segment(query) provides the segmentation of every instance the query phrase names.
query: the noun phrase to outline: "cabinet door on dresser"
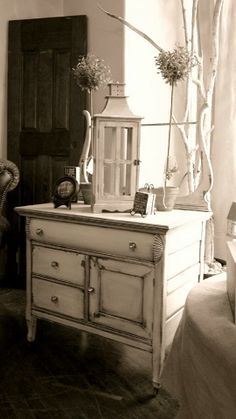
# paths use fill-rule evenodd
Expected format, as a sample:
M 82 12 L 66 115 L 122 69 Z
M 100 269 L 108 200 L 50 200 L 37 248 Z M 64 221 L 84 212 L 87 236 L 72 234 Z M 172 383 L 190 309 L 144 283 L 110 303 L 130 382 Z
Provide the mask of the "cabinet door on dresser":
M 152 264 L 134 263 L 121 261 L 105 258 L 96 258 L 91 258 L 90 283 L 91 289 L 89 311 L 90 321 L 116 330 L 122 332 L 135 335 L 141 338 L 148 339 L 152 338 L 153 293 L 154 273 L 154 269 Z
M 32 253 L 32 306 L 33 310 L 47 311 L 72 317 L 78 320 L 83 319 L 85 315 L 84 299 L 85 277 L 85 269 L 87 257 L 84 255 L 74 251 L 62 250 L 48 246 L 38 244 L 33 246 Z

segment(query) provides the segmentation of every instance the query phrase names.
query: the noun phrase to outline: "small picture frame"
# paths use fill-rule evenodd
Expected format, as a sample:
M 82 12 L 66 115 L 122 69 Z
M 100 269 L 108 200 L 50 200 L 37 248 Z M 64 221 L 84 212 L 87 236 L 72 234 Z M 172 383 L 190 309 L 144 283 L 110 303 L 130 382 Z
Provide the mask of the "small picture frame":
M 54 193 L 52 199 L 55 208 L 60 207 L 58 206 L 64 205 L 71 209 L 71 203 L 75 201 L 78 193 L 78 189 L 79 189 L 78 183 L 74 177 L 73 176 L 65 175 L 57 180 L 54 189 Z
M 137 191 L 135 195 L 133 207 L 131 211 L 131 215 L 139 214 L 143 217 L 147 216 L 145 215 L 150 215 L 154 213 L 155 196 L 153 193 L 149 192 Z

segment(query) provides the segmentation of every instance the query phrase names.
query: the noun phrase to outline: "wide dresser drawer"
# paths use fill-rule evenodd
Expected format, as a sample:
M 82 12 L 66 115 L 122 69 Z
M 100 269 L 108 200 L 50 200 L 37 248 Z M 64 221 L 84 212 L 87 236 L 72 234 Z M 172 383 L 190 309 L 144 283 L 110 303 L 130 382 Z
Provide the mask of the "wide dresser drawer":
M 32 280 L 32 309 L 39 309 L 48 311 L 60 314 L 78 319 L 83 319 L 84 315 L 84 293 L 82 289 L 72 287 L 59 284 L 49 281 L 33 277 Z
M 144 259 L 149 261 L 153 260 L 153 247 L 154 235 L 146 233 L 137 232 L 128 230 L 122 230 L 103 227 L 91 226 L 66 222 L 37 219 L 31 218 L 29 225 L 29 235 L 30 239 L 40 242 L 45 243 L 63 246 L 73 249 L 77 249 L 85 251 L 106 254 L 110 254 Z

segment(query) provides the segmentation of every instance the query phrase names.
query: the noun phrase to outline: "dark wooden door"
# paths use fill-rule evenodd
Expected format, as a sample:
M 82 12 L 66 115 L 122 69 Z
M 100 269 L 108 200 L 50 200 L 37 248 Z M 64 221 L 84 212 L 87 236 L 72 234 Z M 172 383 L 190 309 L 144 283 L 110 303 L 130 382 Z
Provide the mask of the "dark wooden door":
M 87 55 L 87 20 L 86 16 L 63 17 L 10 21 L 9 26 L 8 82 L 8 159 L 16 163 L 20 170 L 21 179 L 17 190 L 11 194 L 9 205 L 11 209 L 15 206 L 46 202 L 50 201 L 56 179 L 64 174 L 64 166 L 78 164 L 83 145 L 84 129 L 84 122 L 82 112 L 86 107 L 86 96 L 78 87 L 73 78 L 71 70 L 81 55 Z M 10 271 L 13 269 L 14 255 L 17 251 L 14 246 L 21 247 L 23 241 L 17 239 L 20 232 L 19 220 L 12 210 L 11 214 L 15 243 L 11 251 Z

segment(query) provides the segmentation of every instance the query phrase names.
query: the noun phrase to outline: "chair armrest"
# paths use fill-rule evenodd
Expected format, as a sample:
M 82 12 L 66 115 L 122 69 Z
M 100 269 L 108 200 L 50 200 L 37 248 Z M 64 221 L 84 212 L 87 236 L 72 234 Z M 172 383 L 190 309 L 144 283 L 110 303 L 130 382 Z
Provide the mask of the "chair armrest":
M 18 185 L 20 177 L 18 168 L 17 167 L 14 163 L 6 159 L 0 159 L 0 214 L 2 214 L 3 209 L 6 199 L 7 193 L 12 190 Z

